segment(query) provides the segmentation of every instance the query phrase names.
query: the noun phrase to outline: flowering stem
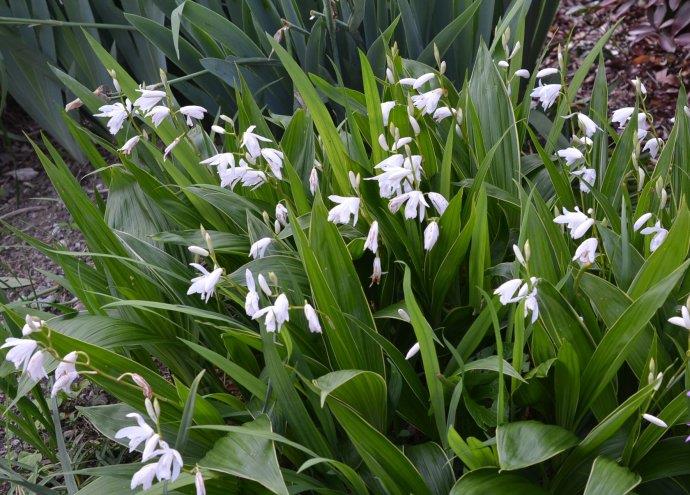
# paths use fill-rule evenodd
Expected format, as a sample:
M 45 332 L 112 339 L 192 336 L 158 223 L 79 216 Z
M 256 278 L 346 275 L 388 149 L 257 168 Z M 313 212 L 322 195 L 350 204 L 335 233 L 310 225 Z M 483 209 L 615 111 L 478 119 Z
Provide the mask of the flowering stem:
M 123 24 L 95 23 L 93 22 L 81 22 L 63 21 L 51 19 L 42 19 L 20 18 L 6 17 L 0 16 L 0 24 L 9 25 L 17 25 L 40 26 L 42 25 L 54 27 L 82 27 L 87 28 L 110 29 L 137 30 L 134 26 Z
M 168 85 L 169 84 L 173 84 L 186 81 L 205 74 L 209 73 L 209 69 L 204 69 L 199 71 L 176 78 L 171 79 L 166 81 Z M 161 82 L 150 86 L 150 89 L 157 89 L 163 86 L 165 83 Z

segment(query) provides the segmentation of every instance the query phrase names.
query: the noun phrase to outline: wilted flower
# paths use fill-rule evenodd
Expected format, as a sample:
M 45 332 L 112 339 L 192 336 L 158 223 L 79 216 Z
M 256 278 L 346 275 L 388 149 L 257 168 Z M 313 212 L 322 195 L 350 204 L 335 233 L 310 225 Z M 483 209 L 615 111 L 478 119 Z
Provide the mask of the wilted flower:
M 164 91 L 156 90 L 138 89 L 136 90 L 142 95 L 136 99 L 133 105 L 143 111 L 147 111 L 151 109 L 159 103 L 161 99 L 167 95 Z
M 429 251 L 433 248 L 437 241 L 439 236 L 439 229 L 438 225 L 435 221 L 431 221 L 427 226 L 424 231 L 424 249 Z
M 378 236 L 379 230 L 377 221 L 373 221 L 371 225 L 366 239 L 364 245 L 364 250 L 369 249 L 372 253 L 376 254 L 378 250 Z
M 660 148 L 664 141 L 660 138 L 650 138 L 646 143 L 642 151 L 648 151 L 650 155 L 653 159 L 656 159 Z
M 317 314 L 313 307 L 305 301 L 304 308 L 304 313 L 307 320 L 310 332 L 315 333 L 322 333 L 322 328 L 319 321 Z
M 674 325 L 682 327 L 686 329 L 686 330 L 690 330 L 690 313 L 687 306 L 683 305 L 681 308 L 681 315 L 683 316 L 677 317 L 679 316 L 672 317 L 668 319 L 668 322 Z
M 538 87 L 534 88 L 531 94 L 531 98 L 537 98 L 540 102 L 544 111 L 548 110 L 555 102 L 558 96 L 561 89 L 561 84 L 553 84 L 541 85 L 541 83 Z
M 192 284 L 188 290 L 187 295 L 195 294 L 196 293 L 200 294 L 202 299 L 207 303 L 212 295 L 214 294 L 215 288 L 222 274 L 222 268 L 215 268 L 212 272 L 208 272 L 202 265 L 195 263 L 191 263 L 189 264 L 203 274 L 191 279 Z
M 575 207 L 575 211 L 570 212 L 563 206 L 563 214 L 558 216 L 553 221 L 558 224 L 566 224 L 566 227 L 570 230 L 570 234 L 573 239 L 579 239 L 585 234 L 594 223 L 594 219 L 590 218 L 586 214 L 581 212 L 578 207 Z
M 593 264 L 595 260 L 596 256 L 596 252 L 598 245 L 598 240 L 595 238 L 588 238 L 579 245 L 573 257 L 573 261 L 578 260 L 582 265 L 589 264 Z
M 9 337 L 1 347 L 0 345 L 0 349 L 10 348 L 5 357 L 6 360 L 12 362 L 16 369 L 21 369 L 25 371 L 32 356 L 37 347 L 37 341 L 30 339 L 22 339 L 11 337 Z
M 192 127 L 194 124 L 194 120 L 200 120 L 204 118 L 204 114 L 208 111 L 205 108 L 197 105 L 188 105 L 180 108 L 179 110 L 186 118 L 186 122 L 189 127 Z
M 668 426 L 666 422 L 657 417 L 647 413 L 645 413 L 641 415 L 645 420 L 659 427 L 664 428 L 668 428 Z
M 558 156 L 565 159 L 567 165 L 570 166 L 579 162 L 585 158 L 581 151 L 573 147 L 568 147 L 570 148 L 562 149 L 557 151 Z
M 170 113 L 170 109 L 168 107 L 160 105 L 161 106 L 156 106 L 151 109 L 145 116 L 151 118 L 153 123 L 156 128 L 162 123 L 165 118 L 167 118 Z
M 251 245 L 249 254 L 252 258 L 256 259 L 263 258 L 269 245 L 270 245 L 273 239 L 269 237 L 265 237 L 255 242 Z
M 248 127 L 246 131 L 243 133 L 241 142 L 240 146 L 246 149 L 249 154 L 252 158 L 257 158 L 261 154 L 261 150 L 260 146 L 259 141 L 266 142 L 271 142 L 271 139 L 264 137 L 253 132 L 256 127 L 257 126 L 253 125 Z
M 329 200 L 338 204 L 330 210 L 328 216 L 328 220 L 336 224 L 348 224 L 351 216 L 353 226 L 357 224 L 360 202 L 360 197 L 346 197 L 335 195 L 330 195 Z
M 372 274 L 370 278 L 371 280 L 371 285 L 379 284 L 381 279 L 382 273 L 381 261 L 379 256 L 374 257 L 373 265 Z
M 420 346 L 418 342 L 416 342 L 408 351 L 406 354 L 405 359 L 408 360 L 415 356 L 419 351 L 420 350 Z
M 421 94 L 412 96 L 413 105 L 418 109 L 422 111 L 422 114 L 433 114 L 437 107 L 441 97 L 442 97 L 444 92 L 443 88 L 438 88 Z
M 646 227 L 639 232 L 644 235 L 654 235 L 650 243 L 650 251 L 653 252 L 657 250 L 661 245 L 664 241 L 669 231 L 661 226 L 660 221 L 657 221 L 655 225 L 651 227 Z
M 581 168 L 583 169 L 576 170 L 572 172 L 571 171 L 572 175 L 579 177 L 580 181 L 579 183 L 579 187 L 582 192 L 586 193 L 590 192 L 590 188 L 594 185 L 596 178 L 597 174 L 595 169 L 591 168 Z
M 117 150 L 120 151 L 125 155 L 130 155 L 135 146 L 137 145 L 140 139 L 140 136 L 136 135 L 126 141 L 122 147 Z
M 110 134 L 115 135 L 120 131 L 131 110 L 131 104 L 129 100 L 126 100 L 126 106 L 120 102 L 110 105 L 104 105 L 98 108 L 100 113 L 93 115 L 96 117 L 102 117 L 109 118 L 107 124 Z
M 61 390 L 69 392 L 71 385 L 79 376 L 76 370 L 75 364 L 77 359 L 77 351 L 72 351 L 63 357 L 61 361 L 57 366 L 54 374 L 55 376 L 55 381 L 51 391 L 51 397 L 55 397 L 57 393 Z

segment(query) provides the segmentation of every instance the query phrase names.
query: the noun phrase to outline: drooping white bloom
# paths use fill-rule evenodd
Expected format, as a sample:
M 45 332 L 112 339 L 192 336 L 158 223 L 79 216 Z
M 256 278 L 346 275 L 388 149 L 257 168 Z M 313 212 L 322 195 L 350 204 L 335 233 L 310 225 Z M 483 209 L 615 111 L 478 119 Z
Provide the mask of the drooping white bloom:
M 222 268 L 215 268 L 212 272 L 208 272 L 202 265 L 195 263 L 191 263 L 189 264 L 203 274 L 191 279 L 191 284 L 188 290 L 187 295 L 198 293 L 205 302 L 207 303 L 212 295 L 214 294 L 215 288 L 222 274 L 223 270 Z
M 158 445 L 161 439 L 159 434 L 153 434 L 145 443 L 144 448 L 142 454 L 142 462 L 145 462 L 150 459 L 157 455 L 157 449 Z
M 558 156 L 565 160 L 567 165 L 570 166 L 579 162 L 584 159 L 584 156 L 580 150 L 574 147 L 571 147 L 563 149 L 557 151 Z
M 531 323 L 533 323 L 537 320 L 539 313 L 538 303 L 537 296 L 537 289 L 533 288 L 531 292 L 525 297 L 524 306 L 524 317 L 527 318 L 531 312 Z
M 355 174 L 351 169 L 348 173 L 348 178 L 351 186 L 356 192 L 357 190 L 358 192 L 361 179 L 361 175 L 359 173 Z
M 138 143 L 140 139 L 140 136 L 136 135 L 126 141 L 122 147 L 117 150 L 121 152 L 125 155 L 130 155 L 134 148 Z
M 687 306 L 683 305 L 685 306 L 681 306 L 681 317 L 677 316 L 669 318 L 668 322 L 674 325 L 679 326 L 686 329 L 686 330 L 690 330 L 690 313 Z
M 131 104 L 128 99 L 126 101 L 127 106 L 119 102 L 110 105 L 104 105 L 98 108 L 100 113 L 93 115 L 96 117 L 100 117 L 109 118 L 107 126 L 111 135 L 115 135 L 120 131 L 124 124 L 124 123 L 131 111 Z
M 552 84 L 540 85 L 533 89 L 531 96 L 533 98 L 537 98 L 540 102 L 544 111 L 548 110 L 555 102 L 558 96 L 561 89 L 561 84 Z
M 257 292 L 252 272 L 248 269 L 245 269 L 245 277 L 246 283 L 248 290 L 245 301 L 245 311 L 248 316 L 252 317 L 260 310 L 259 303 L 259 296 Z
M 611 119 L 612 123 L 617 123 L 620 129 L 624 128 L 627 123 L 630 119 L 635 110 L 635 107 L 624 107 L 614 111 Z
M 26 372 L 33 381 L 38 381 L 44 378 L 47 378 L 47 374 L 44 368 L 44 351 L 38 350 L 32 355 L 27 364 L 26 368 Z
M 403 137 L 394 141 L 390 148 L 390 151 L 396 151 L 413 141 L 411 137 Z
M 72 351 L 63 357 L 61 361 L 57 366 L 55 370 L 55 381 L 51 391 L 51 397 L 55 397 L 58 392 L 63 389 L 67 394 L 70 390 L 71 385 L 79 376 L 75 366 L 77 358 L 77 351 Z
M 403 78 L 399 80 L 399 84 L 403 86 L 412 86 L 415 84 L 416 80 L 415 78 L 407 77 L 408 78 Z
M 46 322 L 37 317 L 32 316 L 28 314 L 25 317 L 25 323 L 22 329 L 22 335 L 27 336 L 35 332 L 40 331 L 41 328 Z
M 446 118 L 447 118 L 454 114 L 452 109 L 446 106 L 442 107 L 438 107 L 434 112 L 432 116 L 432 117 L 436 122 L 440 122 Z
M 416 136 L 420 134 L 421 130 L 420 126 L 418 122 L 412 115 L 408 114 L 408 120 L 413 131 L 415 135 Z M 411 142 L 411 137 L 410 140 Z
M 206 495 L 206 491 L 204 482 L 203 477 L 200 471 L 197 470 L 195 476 L 195 483 L 196 495 Z
M 415 356 L 420 350 L 420 346 L 418 342 L 416 342 L 408 351 L 406 354 L 405 359 L 408 360 Z
M 506 60 L 502 60 L 497 63 L 497 64 L 499 68 L 505 69 L 509 68 L 509 64 L 510 65 Z
M 305 302 L 304 309 L 305 318 L 307 319 L 308 325 L 310 332 L 315 333 L 322 333 L 322 328 L 319 321 L 318 316 L 314 308 L 309 304 Z
M 179 476 L 183 463 L 180 453 L 177 450 L 170 448 L 166 442 L 160 441 L 161 449 L 155 452 L 161 456 L 156 464 L 156 476 L 159 481 L 166 480 L 174 481 Z
M 352 216 L 352 225 L 355 226 L 357 222 L 360 204 L 360 197 L 346 197 L 335 195 L 330 195 L 328 199 L 337 204 L 337 205 L 330 210 L 328 216 L 328 220 L 336 224 L 348 224 Z
M 378 222 L 374 221 L 371 225 L 364 245 L 364 250 L 369 249 L 372 253 L 376 254 L 378 250 L 378 235 L 379 231 Z
M 515 244 L 514 243 L 512 247 L 515 257 L 516 261 L 518 261 L 521 265 L 526 266 L 526 261 L 524 256 L 519 246 Z
M 383 121 L 384 127 L 388 125 L 389 121 L 389 118 L 391 110 L 395 107 L 396 103 L 395 101 L 386 101 L 381 103 L 381 108 L 383 119 Z
M 520 69 L 515 71 L 515 76 L 525 79 L 528 79 L 530 76 L 530 71 L 526 69 Z
M 646 87 L 639 77 L 634 79 L 630 81 L 636 91 L 640 92 L 641 94 L 646 95 L 647 91 Z
M 443 214 L 447 208 L 449 203 L 444 196 L 438 193 L 434 192 L 428 192 L 427 196 L 429 200 L 438 213 L 440 215 L 444 215 Z
M 575 261 L 579 261 L 582 265 L 589 264 L 593 264 L 595 260 L 596 256 L 596 252 L 598 245 L 598 240 L 595 238 L 588 238 L 579 245 L 575 252 L 575 254 L 572 259 Z
M 257 280 L 259 284 L 259 286 L 264 294 L 269 297 L 273 295 L 272 291 L 266 279 L 263 274 L 259 274 L 257 278 Z
M 559 70 L 556 68 L 546 68 L 538 71 L 535 78 L 540 79 L 546 77 L 559 73 Z
M 286 226 L 288 221 L 288 211 L 286 207 L 281 203 L 276 203 L 275 214 L 276 219 L 281 225 Z
M 402 193 L 403 186 L 403 182 L 405 182 L 409 185 L 414 179 L 414 175 L 412 171 L 407 168 L 390 166 L 383 169 L 383 173 L 377 175 L 373 177 L 364 180 L 374 180 L 378 181 L 379 187 L 379 193 L 382 198 L 389 198 Z M 402 159 L 402 155 L 393 155 L 396 156 L 400 156 Z
M 417 95 L 412 96 L 413 105 L 418 109 L 422 111 L 422 114 L 433 114 L 437 107 L 441 97 L 442 97 L 444 92 L 443 88 L 437 88 L 430 91 Z
M 643 419 L 644 419 L 654 425 L 663 428 L 668 428 L 668 426 L 666 422 L 657 417 L 647 413 L 643 413 L 645 414 L 642 414 Z
M 515 278 L 503 283 L 499 287 L 494 290 L 494 294 L 499 296 L 499 300 L 502 305 L 506 305 L 516 301 L 515 295 L 519 288 L 523 285 L 523 281 L 519 278 Z
M 379 256 L 377 255 L 374 259 L 373 263 L 372 274 L 370 278 L 371 280 L 371 285 L 379 284 L 381 279 L 382 273 L 381 261 Z
M 143 490 L 147 490 L 151 488 L 153 483 L 153 480 L 156 475 L 157 463 L 152 463 L 144 466 L 137 471 L 136 471 L 131 480 L 130 487 L 131 490 L 134 490 L 137 486 L 141 485 Z
M 137 92 L 141 93 L 141 96 L 136 99 L 133 105 L 143 111 L 147 111 L 151 109 L 159 103 L 166 95 L 164 91 L 157 90 L 137 89 Z
M 289 321 L 289 303 L 285 294 L 280 294 L 276 299 L 272 306 L 267 306 L 261 309 L 251 317 L 255 320 L 264 317 L 264 323 L 268 332 L 279 332 L 286 321 Z
M 582 192 L 586 193 L 590 192 L 590 188 L 595 184 L 597 174 L 595 169 L 591 168 L 581 168 L 583 169 L 576 170 L 572 172 L 571 171 L 572 175 L 579 177 L 579 187 Z
M 193 254 L 198 255 L 203 257 L 207 257 L 210 254 L 208 250 L 200 246 L 193 245 L 189 245 L 187 250 Z
M 8 337 L 2 346 L 0 346 L 0 349 L 10 348 L 5 358 L 8 361 L 12 362 L 16 369 L 21 369 L 25 371 L 32 356 L 37 347 L 37 341 L 30 339 L 21 339 L 12 337 Z
M 315 193 L 318 188 L 319 182 L 318 175 L 316 167 L 312 167 L 309 178 L 309 188 L 312 195 L 316 194 Z
M 235 167 L 227 168 L 222 165 L 222 164 L 218 166 L 218 171 L 221 181 L 220 186 L 225 187 L 229 184 L 232 190 L 239 182 L 245 187 L 253 187 L 255 188 L 265 183 L 267 179 L 265 173 L 262 171 L 254 169 L 248 166 L 244 160 L 240 160 L 240 165 Z
M 392 199 L 389 203 L 389 209 L 392 213 L 396 213 L 404 203 L 405 205 L 404 215 L 406 219 L 412 219 L 417 217 L 420 222 L 424 219 L 426 210 L 429 206 L 429 205 L 424 198 L 424 193 L 414 190 L 402 194 Z
M 273 174 L 277 179 L 282 180 L 282 171 L 284 156 L 282 152 L 276 149 L 270 148 L 263 148 L 260 152 L 261 154 L 267 162 Z
M 660 221 L 657 221 L 655 225 L 651 227 L 646 227 L 639 232 L 644 235 L 653 235 L 652 239 L 650 243 L 650 251 L 653 252 L 657 250 L 661 245 L 664 241 L 669 231 L 661 226 Z
M 194 120 L 200 120 L 204 118 L 204 114 L 208 111 L 203 107 L 196 105 L 188 105 L 186 106 L 182 106 L 179 110 L 186 118 L 186 122 L 189 127 L 191 127 L 195 124 Z
M 179 136 L 173 140 L 164 150 L 163 159 L 166 160 L 168 156 L 172 151 L 179 143 L 181 139 L 184 136 Z
M 233 153 L 219 153 L 199 162 L 204 165 L 217 166 L 226 168 L 230 167 L 231 168 L 235 167 L 235 157 Z
M 263 258 L 269 245 L 270 245 L 273 239 L 269 237 L 265 237 L 255 242 L 251 245 L 249 254 L 252 258 L 256 259 Z
M 260 146 L 259 141 L 266 142 L 271 142 L 271 139 L 264 137 L 253 132 L 256 127 L 257 126 L 253 125 L 248 127 L 246 131 L 243 133 L 240 146 L 246 149 L 249 154 L 252 158 L 257 158 L 261 154 L 261 150 Z
M 633 230 L 636 232 L 647 223 L 648 220 L 652 217 L 652 213 L 647 212 L 640 216 L 635 222 L 633 226 Z
M 648 151 L 650 155 L 653 159 L 656 159 L 660 148 L 664 141 L 660 138 L 650 138 L 646 143 L 642 151 Z
M 145 116 L 151 118 L 153 123 L 156 128 L 168 117 L 170 113 L 170 109 L 165 106 L 160 105 L 152 108 Z
M 140 444 L 149 440 L 155 433 L 153 429 L 149 426 L 141 415 L 137 413 L 128 413 L 126 416 L 130 418 L 134 418 L 137 422 L 137 426 L 131 426 L 122 428 L 115 433 L 115 439 L 127 438 L 130 440 L 128 444 L 130 452 L 134 451 Z
M 589 229 L 594 223 L 594 219 L 581 212 L 577 206 L 573 212 L 569 212 L 564 206 L 563 208 L 563 214 L 558 216 L 553 221 L 558 224 L 565 224 L 569 230 L 572 238 L 577 239 L 581 238 Z
M 424 231 L 424 249 L 429 251 L 433 248 L 437 241 L 439 236 L 439 229 L 438 225 L 435 221 L 431 221 L 427 226 Z
M 426 73 L 422 75 L 416 79 L 413 85 L 413 89 L 418 89 L 426 83 L 431 80 L 435 77 L 435 74 L 430 72 L 431 73 Z
M 218 125 L 215 125 L 215 124 L 211 126 L 211 129 L 214 133 L 222 135 L 226 134 L 226 132 L 224 128 Z
M 564 118 L 577 117 L 579 127 L 584 134 L 587 138 L 591 138 L 600 128 L 590 117 L 580 112 L 572 113 Z

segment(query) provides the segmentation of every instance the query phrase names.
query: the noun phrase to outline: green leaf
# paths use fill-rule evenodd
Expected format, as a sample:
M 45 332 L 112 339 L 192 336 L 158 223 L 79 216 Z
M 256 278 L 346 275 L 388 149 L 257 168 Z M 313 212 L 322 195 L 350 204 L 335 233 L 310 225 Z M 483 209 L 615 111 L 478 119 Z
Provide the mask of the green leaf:
M 522 477 L 512 473 L 499 473 L 495 468 L 484 468 L 471 471 L 462 476 L 453 487 L 449 495 L 546 495 L 546 491 Z
M 498 449 L 499 463 L 502 470 L 516 470 L 538 464 L 578 444 L 578 438 L 569 431 L 558 426 L 545 424 L 535 421 L 520 421 L 497 426 L 496 437 Z
M 641 476 L 630 471 L 627 468 L 620 466 L 614 461 L 605 457 L 599 457 L 595 458 L 585 490 L 584 495 L 625 495 L 634 489 L 641 481 Z

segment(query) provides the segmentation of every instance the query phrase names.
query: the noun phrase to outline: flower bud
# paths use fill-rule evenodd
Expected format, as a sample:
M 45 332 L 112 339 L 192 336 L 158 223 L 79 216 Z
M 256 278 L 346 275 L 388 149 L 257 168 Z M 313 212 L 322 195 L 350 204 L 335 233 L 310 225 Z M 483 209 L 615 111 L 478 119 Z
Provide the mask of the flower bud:
M 212 131 L 218 134 L 222 135 L 226 134 L 226 132 L 224 128 L 220 126 L 216 125 L 212 125 L 211 128 Z
M 400 308 L 397 312 L 400 317 L 400 318 L 406 322 L 410 322 L 411 320 L 410 316 L 409 315 L 404 309 Z
M 205 257 L 209 256 L 209 251 L 199 246 L 192 245 L 188 247 L 189 252 L 193 253 L 193 254 Z

